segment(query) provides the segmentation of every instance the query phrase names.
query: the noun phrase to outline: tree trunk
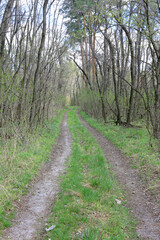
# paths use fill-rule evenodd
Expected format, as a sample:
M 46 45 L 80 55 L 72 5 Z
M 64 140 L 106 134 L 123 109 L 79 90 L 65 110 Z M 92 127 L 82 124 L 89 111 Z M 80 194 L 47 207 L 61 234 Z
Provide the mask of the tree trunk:
M 35 106 L 36 94 L 36 85 L 38 77 L 39 70 L 40 66 L 40 63 L 42 52 L 44 45 L 45 41 L 46 27 L 46 21 L 47 9 L 48 1 L 50 0 L 45 0 L 43 6 L 43 25 L 41 41 L 38 53 L 37 65 L 34 76 L 33 85 L 33 93 L 31 103 L 30 120 L 29 118 L 30 125 L 32 125 L 34 117 Z
M 159 54 L 157 65 L 157 69 L 156 73 L 158 74 L 156 74 L 157 82 L 156 92 L 155 99 L 155 119 L 154 134 L 155 138 L 160 139 L 160 56 Z
M 6 36 L 9 22 L 11 14 L 11 12 L 13 5 L 15 1 L 16 0 L 9 0 L 6 6 L 2 21 L 0 28 L 0 60 L 2 59 L 4 51 L 5 43 Z
M 118 98 L 117 88 L 116 79 L 115 64 L 115 60 L 114 47 L 111 42 L 108 36 L 105 36 L 110 48 L 110 52 L 112 65 L 112 74 L 114 86 L 115 102 L 116 102 L 117 114 L 117 118 L 116 123 L 120 125 L 121 123 L 121 118 L 119 105 Z

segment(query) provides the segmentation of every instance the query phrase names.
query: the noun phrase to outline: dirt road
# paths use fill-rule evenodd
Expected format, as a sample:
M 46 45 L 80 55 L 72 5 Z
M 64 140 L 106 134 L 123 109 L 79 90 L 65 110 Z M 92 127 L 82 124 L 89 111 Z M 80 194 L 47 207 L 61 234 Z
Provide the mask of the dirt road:
M 127 207 L 131 208 L 132 213 L 138 219 L 137 230 L 138 235 L 140 239 L 147 240 L 160 240 L 160 207 L 153 199 L 149 194 L 146 194 L 143 184 L 141 182 L 135 169 L 131 168 L 130 159 L 120 152 L 114 145 L 95 129 L 93 128 L 78 114 L 79 117 L 84 126 L 88 129 L 97 141 L 103 150 L 105 156 L 108 161 L 112 164 L 114 173 L 122 187 L 127 194 L 128 203 Z
M 34 240 L 37 236 L 37 232 L 44 230 L 45 224 L 56 195 L 59 189 L 59 184 L 58 177 L 64 172 L 65 166 L 64 164 L 71 151 L 72 140 L 67 123 L 67 113 L 65 113 L 61 126 L 61 132 L 58 141 L 51 154 L 51 161 L 47 163 L 43 166 L 41 171 L 29 194 L 21 199 L 21 202 L 17 216 L 11 228 L 7 229 L 6 230 L 3 235 L 2 240 L 8 239 L 17 240 Z M 109 141 L 96 130 L 93 128 L 78 114 L 79 117 L 84 126 L 90 131 L 100 145 L 106 158 L 112 164 L 114 173 L 120 184 L 125 192 L 128 203 L 127 207 L 131 209 L 132 214 L 137 217 L 138 221 L 137 228 L 137 232 L 140 239 L 147 240 L 160 240 L 160 209 L 158 205 L 149 194 L 146 194 L 144 187 L 135 169 L 131 168 L 130 159 L 128 158 L 121 152 Z
M 58 141 L 52 152 L 51 157 L 51 161 L 45 164 L 40 172 L 39 176 L 36 183 L 33 186 L 29 194 L 21 200 L 22 203 L 20 207 L 16 218 L 11 228 L 7 229 L 3 234 L 2 239 L 23 240 L 32 240 L 36 238 L 38 231 L 43 229 L 45 226 L 45 222 L 49 213 L 55 197 L 59 189 L 59 183 L 58 178 L 64 171 L 65 165 L 64 167 L 65 162 L 71 151 L 71 144 L 72 142 L 70 133 L 68 128 L 67 121 L 67 113 L 65 113 L 61 126 L 61 133 L 59 137 Z

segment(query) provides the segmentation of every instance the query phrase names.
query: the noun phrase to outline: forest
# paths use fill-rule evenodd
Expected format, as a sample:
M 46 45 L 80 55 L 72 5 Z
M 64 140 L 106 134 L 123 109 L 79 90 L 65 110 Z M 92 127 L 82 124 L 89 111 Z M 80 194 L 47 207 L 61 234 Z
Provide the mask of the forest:
M 1 93 L 0 98 L 0 116 L 1 137 L 12 135 L 8 126 L 14 124 L 16 129 L 26 128 L 26 131 L 37 126 L 52 114 L 52 110 L 66 101 L 65 96 L 69 94 L 72 103 L 80 106 L 86 112 L 96 118 L 102 118 L 105 122 L 109 119 L 113 119 L 119 125 L 130 125 L 132 121 L 143 120 L 147 129 L 158 140 L 160 136 L 160 105 L 160 58 L 159 25 L 160 6 L 158 1 L 124 1 L 120 0 L 106 1 L 78 0 L 80 1 L 65 1 L 61 3 L 53 1 L 45 1 L 43 5 L 38 1 L 33 2 L 27 1 L 1 1 L 0 56 Z M 72 60 L 75 64 L 77 69 L 73 67 Z
M 84 111 L 97 118 L 102 117 L 105 122 L 107 118 L 113 118 L 116 123 L 120 125 L 123 124 L 130 125 L 131 121 L 144 119 L 147 129 L 152 132 L 155 138 L 159 138 L 159 96 L 160 58 L 159 53 L 160 49 L 159 36 L 159 18 L 160 10 L 158 1 L 118 1 L 88 1 L 83 3 L 83 1 L 78 1 L 73 5 L 73 1 L 65 1 L 63 11 L 67 19 L 66 26 L 72 44 L 79 45 L 82 64 L 79 66 L 75 59 L 75 52 L 73 59 L 82 73 L 83 81 L 83 86 L 77 78 L 73 96 L 75 103 L 81 106 Z
M 113 152 L 112 164 L 118 166 L 114 159 L 118 158 L 123 171 L 128 172 L 125 181 L 134 182 L 137 171 L 141 179 L 142 184 L 141 190 L 132 189 L 132 193 L 136 191 L 140 200 L 144 187 L 154 199 L 152 205 L 156 206 L 154 211 L 159 211 L 160 183 L 160 60 L 160 0 L 155 0 L 0 0 L 0 166 L 0 239 L 6 239 L 6 229 L 11 227 L 11 233 L 18 230 L 12 230 L 12 222 L 18 209 L 17 202 L 23 195 L 27 194 L 28 188 L 32 183 L 45 162 L 49 161 L 53 144 L 60 152 L 64 151 L 71 165 L 69 172 L 63 177 L 62 192 L 69 191 L 70 200 L 64 199 L 58 191 L 53 194 L 58 194 L 59 202 L 55 203 L 54 212 L 58 213 L 63 204 L 71 208 L 67 201 L 72 202 L 74 207 L 81 195 L 84 202 L 82 209 L 87 209 L 86 201 L 90 202 L 94 201 L 100 204 L 96 214 L 101 220 L 105 218 L 101 212 L 103 205 L 100 199 L 104 199 L 104 191 L 108 191 L 110 206 L 103 212 L 111 211 L 118 222 L 118 214 L 127 215 L 123 223 L 116 222 L 111 217 L 107 230 L 102 223 L 86 222 L 80 214 L 75 223 L 67 222 L 72 227 L 67 230 L 63 230 L 63 220 L 57 220 L 60 226 L 59 230 L 55 227 L 55 235 L 47 235 L 44 231 L 39 239 L 89 239 L 93 240 L 108 239 L 160 239 L 159 224 L 153 217 L 152 233 L 147 224 L 148 214 L 144 219 L 144 229 L 148 228 L 148 232 L 137 230 L 139 238 L 136 237 L 130 213 L 121 213 L 121 209 L 112 209 L 114 200 L 119 206 L 123 200 L 123 190 L 129 192 L 128 188 L 122 190 L 116 187 L 118 181 L 118 185 L 123 185 L 123 177 L 120 173 L 114 178 L 118 170 L 110 171 L 110 163 L 106 168 L 103 157 L 110 161 L 110 155 L 106 153 L 105 145 L 109 146 L 108 152 Z M 120 155 L 109 142 L 101 142 L 97 134 L 101 134 L 134 161 L 128 160 L 131 167 L 137 169 L 134 173 L 120 161 L 124 156 Z M 78 229 L 79 224 L 84 220 L 81 234 L 72 236 L 71 228 Z M 98 227 L 83 230 L 83 226 L 92 224 Z M 76 190 L 68 184 L 67 175 L 71 182 L 75 182 Z M 98 159 L 95 165 L 90 161 L 89 155 Z M 119 194 L 115 200 L 111 199 L 115 191 Z M 90 166 L 91 176 L 86 173 L 86 167 Z M 29 232 L 25 239 L 35 239 Z M 76 168 L 73 158 L 79 163 L 80 169 Z M 86 215 L 93 215 L 93 210 L 89 209 Z M 83 187 L 91 190 L 85 195 Z M 80 181 L 81 175 L 80 168 L 84 175 L 84 179 Z M 102 189 L 95 194 L 91 191 L 95 189 Z M 136 203 L 142 204 L 143 210 L 147 212 L 152 210 L 144 210 L 143 201 Z M 140 222 L 142 217 L 135 212 L 136 216 Z M 77 188 L 78 181 L 82 182 L 81 188 Z M 66 220 L 69 213 L 65 212 L 63 216 Z M 78 208 L 70 212 L 82 212 Z M 112 229 L 112 221 L 118 229 Z M 16 235 L 12 239 L 24 239 Z M 131 206 L 137 207 L 132 199 Z M 55 157 L 58 165 L 58 156 L 55 152 Z M 86 129 L 94 136 L 93 140 Z M 90 193 L 93 199 L 86 198 Z M 96 138 L 100 147 L 94 143 Z M 105 182 L 109 175 L 110 182 Z M 97 130 L 96 134 L 90 126 Z M 38 233 L 40 228 L 34 227 Z M 62 219 L 57 214 L 56 219 Z M 130 223 L 127 231 L 127 221 Z M 141 185 L 137 181 L 135 186 Z M 68 120 L 69 130 L 66 126 Z M 95 175 L 99 176 L 99 181 L 97 176 L 93 181 Z M 99 173 L 94 170 L 99 168 Z M 102 172 L 105 167 L 107 172 Z M 48 220 L 50 225 L 53 220 Z M 104 165 L 100 165 L 101 159 Z M 57 170 L 61 173 L 65 170 Z M 22 218 L 22 222 L 28 221 Z M 34 221 L 34 216 L 30 218 Z M 133 179 L 129 178 L 133 175 Z

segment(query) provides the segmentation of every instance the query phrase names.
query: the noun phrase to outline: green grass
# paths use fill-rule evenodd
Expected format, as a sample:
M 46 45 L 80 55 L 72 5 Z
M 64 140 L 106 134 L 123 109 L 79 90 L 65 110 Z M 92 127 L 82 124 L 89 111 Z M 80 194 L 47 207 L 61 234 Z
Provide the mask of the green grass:
M 61 111 L 53 121 L 47 122 L 45 127 L 40 127 L 31 135 L 27 138 L 26 143 L 18 142 L 14 139 L 10 140 L 4 144 L 1 143 L 0 152 L 0 234 L 3 229 L 11 225 L 11 221 L 14 217 L 16 209 L 15 205 L 19 200 L 21 195 L 26 194 L 28 190 L 28 186 L 31 180 L 37 175 L 38 171 L 42 165 L 45 161 L 49 161 L 50 157 L 50 152 L 59 134 L 60 130 L 60 125 L 64 111 Z
M 53 230 L 40 236 L 40 239 L 64 240 L 79 239 L 93 240 L 110 239 L 122 240 L 127 239 L 137 239 L 135 231 L 135 223 L 131 218 L 127 208 L 125 207 L 126 203 L 125 197 L 118 185 L 112 173 L 111 168 L 104 156 L 100 147 L 90 133 L 82 125 L 80 121 L 77 117 L 74 110 L 73 110 L 68 113 L 68 121 L 73 140 L 72 153 L 67 162 L 67 167 L 66 174 L 61 177 L 60 191 L 53 206 L 53 212 L 49 218 L 47 228 L 53 225 L 57 225 Z M 121 206 L 116 203 L 115 199 L 120 199 L 122 202 Z
M 98 122 L 98 121 L 88 116 L 84 112 L 80 112 L 81 116 L 92 126 L 100 132 L 107 138 L 112 142 L 127 155 L 131 157 L 131 161 L 132 167 L 137 168 L 141 177 L 145 184 L 147 189 L 151 189 L 155 195 L 157 191 L 160 187 L 160 155 L 156 149 L 156 142 L 153 138 L 152 143 L 154 147 L 149 147 L 150 136 L 145 128 L 130 128 L 119 126 L 113 124 L 107 123 L 105 126 L 103 122 Z

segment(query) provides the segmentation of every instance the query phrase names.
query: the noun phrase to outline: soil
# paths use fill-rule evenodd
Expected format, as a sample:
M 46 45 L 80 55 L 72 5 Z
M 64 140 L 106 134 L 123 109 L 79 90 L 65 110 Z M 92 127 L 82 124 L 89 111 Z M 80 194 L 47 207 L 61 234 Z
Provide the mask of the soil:
M 155 200 L 153 196 L 145 191 L 145 187 L 142 183 L 137 171 L 131 167 L 131 160 L 127 157 L 116 147 L 107 139 L 95 129 L 92 127 L 77 113 L 83 125 L 90 131 L 93 136 L 97 141 L 101 147 L 107 160 L 110 162 L 113 167 L 113 171 L 115 176 L 117 177 L 118 181 L 127 195 L 126 197 L 128 202 L 127 206 L 131 211 L 133 215 L 137 218 L 138 222 L 136 230 L 139 238 L 145 240 L 160 240 L 160 208 L 159 204 Z
M 70 133 L 68 128 L 67 121 L 67 113 L 64 114 L 63 120 L 61 124 L 61 132 L 56 145 L 55 145 L 51 155 L 51 162 L 45 163 L 40 171 L 39 177 L 35 180 L 37 181 L 32 184 L 33 185 L 29 193 L 20 200 L 18 212 L 16 217 L 11 227 L 5 230 L 3 235 L 1 239 L 24 240 L 32 240 L 36 238 L 38 232 L 43 230 L 46 221 L 52 205 L 57 194 L 59 189 L 59 182 L 58 178 L 65 170 L 65 161 L 71 152 L 71 147 L 72 141 Z

